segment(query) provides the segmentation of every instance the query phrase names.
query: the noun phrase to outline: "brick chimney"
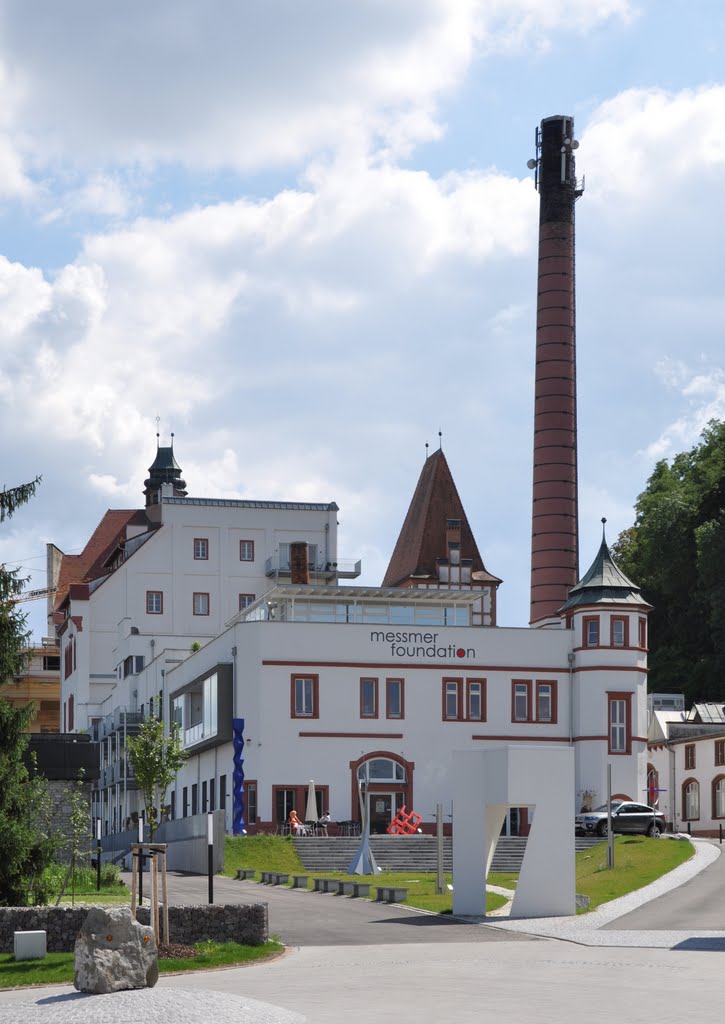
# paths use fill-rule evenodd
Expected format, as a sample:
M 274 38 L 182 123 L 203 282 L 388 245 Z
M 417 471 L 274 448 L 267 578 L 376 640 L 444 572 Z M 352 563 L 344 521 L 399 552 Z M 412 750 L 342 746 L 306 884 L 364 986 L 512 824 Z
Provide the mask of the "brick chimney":
M 308 543 L 299 541 L 290 543 L 290 562 L 291 584 L 305 585 L 309 584 L 309 570 L 308 547 Z
M 575 294 L 575 202 L 581 192 L 576 183 L 574 151 L 578 145 L 574 137 L 574 118 L 558 115 L 544 119 L 537 133 L 537 159 L 528 165 L 536 167 L 536 182 L 540 194 L 533 476 L 531 588 L 530 621 L 534 624 L 555 617 L 578 578 L 577 416 L 576 407 Z

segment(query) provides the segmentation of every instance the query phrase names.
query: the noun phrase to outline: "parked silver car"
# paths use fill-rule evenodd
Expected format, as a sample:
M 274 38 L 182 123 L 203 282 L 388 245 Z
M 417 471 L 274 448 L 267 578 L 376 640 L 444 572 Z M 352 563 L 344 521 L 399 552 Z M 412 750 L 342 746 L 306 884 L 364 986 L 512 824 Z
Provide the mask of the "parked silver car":
M 612 829 L 615 834 L 631 833 L 658 836 L 667 829 L 664 813 L 646 805 L 624 801 L 612 801 L 611 810 Z M 579 834 L 594 834 L 603 838 L 608 834 L 607 805 L 605 804 L 592 810 L 579 813 L 575 818 L 575 832 Z

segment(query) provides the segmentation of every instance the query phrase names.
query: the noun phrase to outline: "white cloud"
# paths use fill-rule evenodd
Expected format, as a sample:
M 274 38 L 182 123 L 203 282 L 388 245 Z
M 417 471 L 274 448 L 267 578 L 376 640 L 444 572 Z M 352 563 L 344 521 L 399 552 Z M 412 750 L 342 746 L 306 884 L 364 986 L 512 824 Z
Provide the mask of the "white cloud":
M 302 161 L 326 147 L 349 152 L 381 145 L 401 154 L 413 144 L 439 137 L 437 102 L 461 82 L 478 50 L 501 52 L 529 45 L 542 46 L 554 33 L 587 31 L 610 18 L 626 19 L 632 12 L 628 0 L 399 0 L 368 0 L 332 6 L 323 0 L 280 0 L 269 4 L 160 0 L 153 4 L 132 0 L 116 11 L 85 0 L 65 5 L 45 4 L 29 18 L 24 0 L 7 0 L 2 10 L 5 122 L 13 131 L 13 146 L 35 164 L 119 165 L 181 162 L 196 167 L 253 167 Z M 88 201 L 120 204 L 106 195 Z
M 668 387 L 679 392 L 685 400 L 685 412 L 667 425 L 655 440 L 649 443 L 644 450 L 645 455 L 654 460 L 670 457 L 678 452 L 689 448 L 696 443 L 703 429 L 711 419 L 725 419 L 725 373 L 721 367 L 712 367 L 704 371 L 691 368 L 682 363 L 674 364 L 666 359 L 656 368 Z
M 613 195 L 641 200 L 661 196 L 693 175 L 705 177 L 715 173 L 720 177 L 725 163 L 725 85 L 715 84 L 673 93 L 657 88 L 638 88 L 628 89 L 602 104 L 592 115 L 583 134 L 580 165 L 596 169 L 596 173 L 587 175 L 587 198 L 603 202 Z

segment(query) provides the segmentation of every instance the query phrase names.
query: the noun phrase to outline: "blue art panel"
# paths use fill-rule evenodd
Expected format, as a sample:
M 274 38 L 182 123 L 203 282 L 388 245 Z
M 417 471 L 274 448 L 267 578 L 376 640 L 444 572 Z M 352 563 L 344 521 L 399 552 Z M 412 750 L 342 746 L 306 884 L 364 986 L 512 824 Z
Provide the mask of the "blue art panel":
M 234 766 L 232 786 L 233 800 L 233 835 L 242 835 L 245 831 L 244 776 L 244 731 L 245 719 L 233 719 L 233 762 Z

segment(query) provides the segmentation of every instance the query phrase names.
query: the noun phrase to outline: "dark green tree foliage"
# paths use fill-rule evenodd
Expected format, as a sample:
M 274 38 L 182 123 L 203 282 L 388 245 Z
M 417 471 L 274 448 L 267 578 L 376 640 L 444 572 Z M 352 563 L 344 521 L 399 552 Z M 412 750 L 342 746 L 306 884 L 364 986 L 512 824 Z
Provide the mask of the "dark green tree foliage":
M 621 533 L 612 552 L 623 571 L 641 587 L 644 598 L 655 607 L 650 616 L 649 690 L 660 692 L 685 692 L 688 702 L 725 700 L 725 422 L 711 421 L 703 432 L 701 442 L 690 451 L 679 454 L 670 462 L 658 462 L 644 490 L 637 499 L 635 526 Z
M 33 704 L 18 710 L 9 702 L 0 698 L 0 905 L 24 905 L 46 865 L 52 860 L 56 842 L 49 827 L 49 803 L 46 781 L 30 775 L 22 757 L 28 742 L 26 732 L 35 712 Z M 17 570 L 9 570 L 0 564 L 0 683 L 6 682 L 25 671 L 29 655 L 26 619 L 13 599 L 21 592 L 25 581 L 20 578 Z M 33 495 L 40 478 L 30 483 L 0 491 L 0 523 L 8 518 Z

